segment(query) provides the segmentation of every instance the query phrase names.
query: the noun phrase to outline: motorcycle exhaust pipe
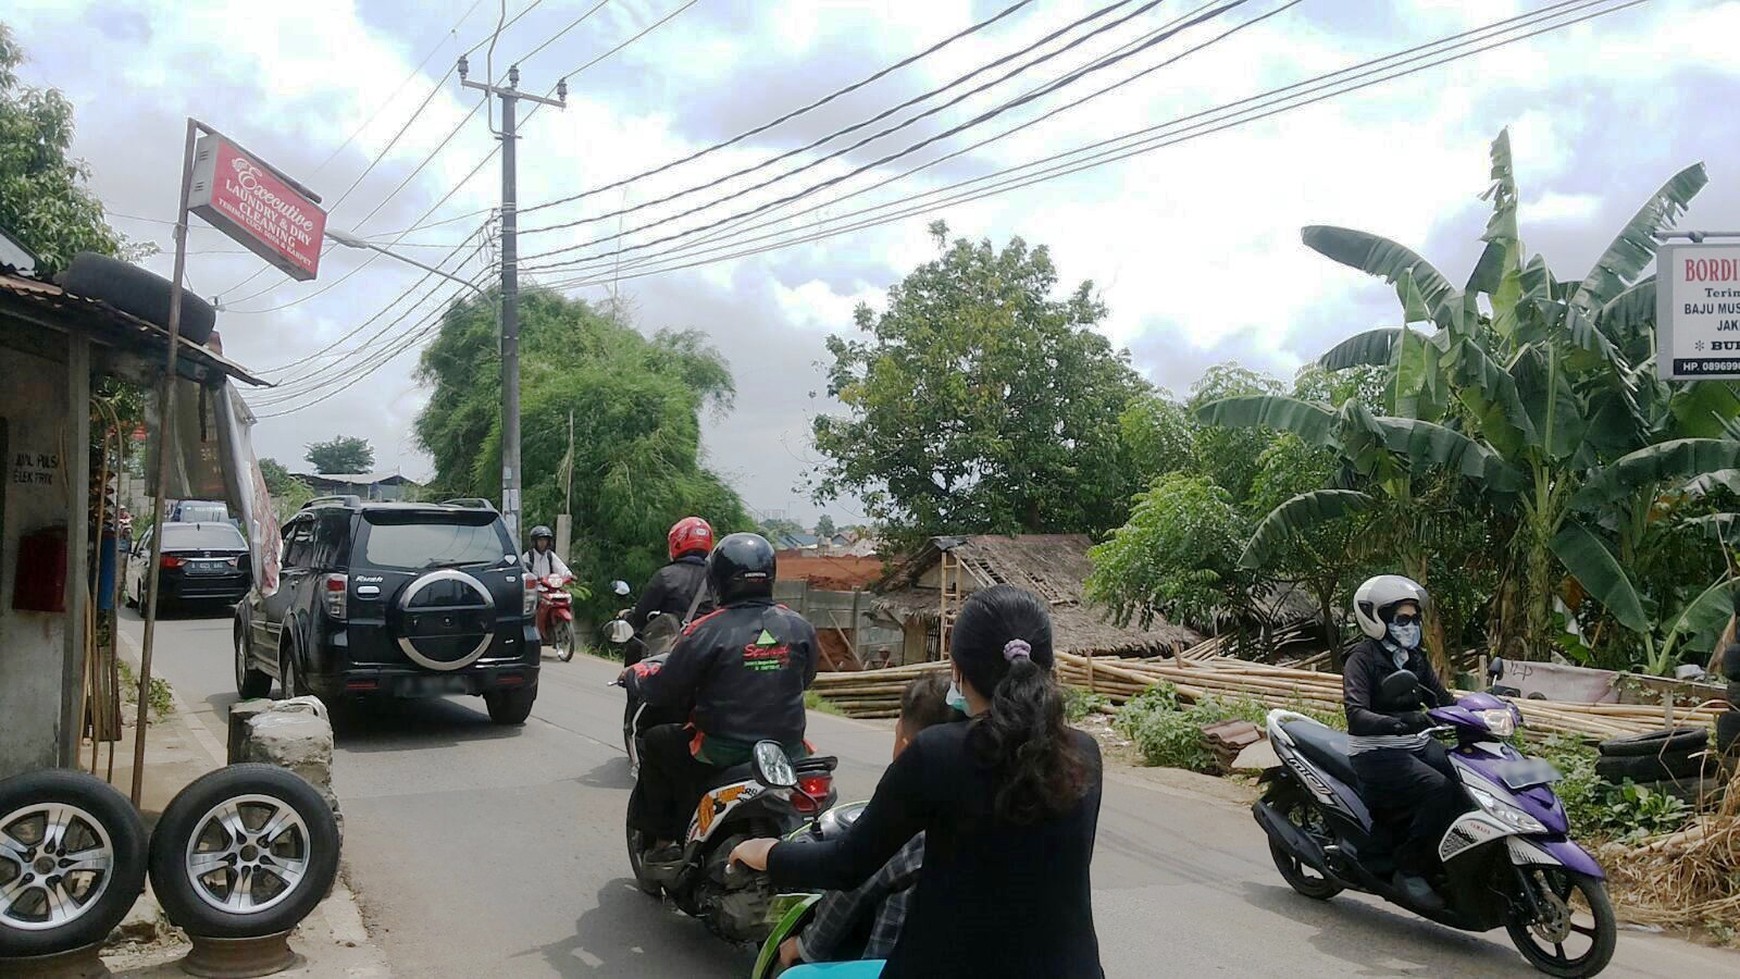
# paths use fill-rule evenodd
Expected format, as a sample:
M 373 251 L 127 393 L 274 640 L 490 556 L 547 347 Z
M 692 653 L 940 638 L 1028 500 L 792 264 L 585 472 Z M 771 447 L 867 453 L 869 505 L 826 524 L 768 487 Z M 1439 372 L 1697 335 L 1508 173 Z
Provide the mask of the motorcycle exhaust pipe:
M 1329 868 L 1326 855 L 1319 844 L 1266 801 L 1260 799 L 1252 805 L 1253 816 L 1262 828 L 1298 858 L 1329 880 L 1339 880 L 1340 876 Z

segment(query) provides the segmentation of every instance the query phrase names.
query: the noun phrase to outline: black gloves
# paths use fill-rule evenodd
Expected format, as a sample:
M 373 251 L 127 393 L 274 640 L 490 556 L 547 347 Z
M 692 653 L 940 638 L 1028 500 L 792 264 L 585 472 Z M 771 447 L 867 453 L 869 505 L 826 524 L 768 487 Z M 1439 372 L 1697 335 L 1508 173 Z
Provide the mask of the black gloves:
M 1403 733 L 1414 733 L 1423 731 L 1433 726 L 1433 722 L 1424 711 L 1414 711 L 1396 715 L 1396 719 L 1402 726 Z

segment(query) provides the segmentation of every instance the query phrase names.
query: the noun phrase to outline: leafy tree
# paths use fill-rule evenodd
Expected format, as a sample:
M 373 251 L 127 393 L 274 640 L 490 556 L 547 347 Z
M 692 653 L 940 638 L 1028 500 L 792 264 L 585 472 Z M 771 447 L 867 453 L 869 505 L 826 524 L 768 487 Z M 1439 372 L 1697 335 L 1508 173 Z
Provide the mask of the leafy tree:
M 23 85 L 17 74 L 26 57 L 5 25 L 0 23 L 0 227 L 6 227 L 39 257 L 38 275 L 50 275 L 64 268 L 78 250 L 111 255 L 123 254 L 129 248 L 126 239 L 105 222 L 102 202 L 86 187 L 89 171 L 85 162 L 67 157 L 73 134 L 73 105 L 60 91 Z
M 1387 415 L 1353 402 L 1339 406 L 1274 396 L 1232 397 L 1203 406 L 1204 420 L 1229 426 L 1280 428 L 1332 450 L 1393 501 L 1410 501 L 1419 474 L 1451 474 L 1474 494 L 1500 536 L 1498 586 L 1491 614 L 1494 646 L 1510 653 L 1512 644 L 1541 657 L 1562 633 L 1554 610 L 1568 599 L 1583 607 L 1580 618 L 1610 618 L 1635 638 L 1634 648 L 1652 669 L 1666 669 L 1685 636 L 1712 634 L 1725 618 L 1729 588 L 1725 572 L 1713 583 L 1705 576 L 1721 552 L 1708 552 L 1705 568 L 1652 582 L 1638 578 L 1636 557 L 1654 535 L 1685 519 L 1674 511 L 1686 481 L 1713 471 L 1740 468 L 1740 444 L 1724 428 L 1740 411 L 1733 389 L 1718 382 L 1672 383 L 1655 380 L 1652 347 L 1654 280 L 1638 280 L 1656 251 L 1656 235 L 1707 182 L 1701 164 L 1678 173 L 1645 203 L 1585 278 L 1559 282 L 1538 256 L 1525 261 L 1516 223 L 1516 189 L 1507 134 L 1492 145 L 1492 215 L 1484 235 L 1485 251 L 1463 291 L 1416 253 L 1375 235 L 1338 228 L 1306 228 L 1304 242 L 1326 256 L 1394 283 L 1403 309 L 1403 326 L 1358 334 L 1327 352 L 1319 362 L 1329 370 L 1374 366 L 1386 371 Z M 1261 526 L 1286 532 L 1375 502 L 1369 493 L 1333 496 L 1325 489 L 1317 507 Z M 1408 555 L 1424 568 L 1423 548 Z
M 815 532 L 817 536 L 824 539 L 833 537 L 837 532 L 834 522 L 830 516 L 823 514 L 818 519 L 815 526 Z
M 328 440 L 307 445 L 305 459 L 321 474 L 352 474 L 368 472 L 374 467 L 374 452 L 369 441 L 361 437 L 338 435 Z
M 523 512 L 554 515 L 564 508 L 567 475 L 572 472 L 573 540 L 571 565 L 583 581 L 644 580 L 666 559 L 665 535 L 672 522 L 691 514 L 702 515 L 722 534 L 750 527 L 738 496 L 700 462 L 700 416 L 704 410 L 727 408 L 733 395 L 729 368 L 697 333 L 659 333 L 649 338 L 587 305 L 549 290 L 535 289 L 521 295 Z M 424 351 L 416 376 L 433 394 L 414 424 L 418 442 L 435 460 L 434 490 L 445 496 L 498 497 L 500 485 L 500 376 L 493 297 L 456 302 L 445 315 L 437 337 Z M 568 458 L 569 417 L 574 421 L 574 455 Z
M 315 495 L 311 487 L 293 475 L 273 458 L 267 457 L 258 461 L 276 515 L 282 523 L 286 521 Z
M 762 520 L 756 529 L 759 534 L 774 543 L 776 547 L 780 546 L 781 539 L 789 535 L 802 535 L 806 533 L 805 528 L 797 521 L 785 518 L 775 517 Z
M 1052 296 L 1059 279 L 1048 252 L 1016 238 L 999 251 L 988 241 L 947 240 L 946 225 L 931 225 L 941 256 L 921 265 L 890 291 L 888 306 L 880 315 L 861 305 L 854 316 L 861 339 L 830 336 L 829 393 L 844 403 L 846 414 L 819 416 L 813 425 L 817 448 L 827 459 L 811 488 L 818 503 L 854 490 L 865 500 L 867 511 L 901 545 L 942 533 L 1096 532 L 1121 523 L 1131 494 L 1142 485 L 1121 443 L 1120 417 L 1148 387 L 1095 328 L 1107 315 L 1087 281 L 1062 299 Z

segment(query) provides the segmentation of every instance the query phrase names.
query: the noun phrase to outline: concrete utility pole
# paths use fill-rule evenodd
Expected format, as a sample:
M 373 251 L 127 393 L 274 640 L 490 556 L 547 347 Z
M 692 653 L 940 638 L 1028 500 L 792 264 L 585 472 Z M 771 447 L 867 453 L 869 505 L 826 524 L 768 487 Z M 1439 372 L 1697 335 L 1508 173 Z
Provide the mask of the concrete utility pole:
M 518 65 L 509 68 L 506 87 L 468 81 L 468 59 L 460 57 L 457 68 L 463 87 L 479 90 L 502 101 L 502 126 L 498 135 L 502 142 L 502 245 L 501 334 L 500 347 L 502 378 L 502 516 L 517 548 L 520 544 L 520 514 L 521 506 L 519 348 L 517 256 L 516 109 L 520 99 L 564 109 L 567 92 L 565 78 L 557 83 L 557 99 L 550 99 L 518 91 Z

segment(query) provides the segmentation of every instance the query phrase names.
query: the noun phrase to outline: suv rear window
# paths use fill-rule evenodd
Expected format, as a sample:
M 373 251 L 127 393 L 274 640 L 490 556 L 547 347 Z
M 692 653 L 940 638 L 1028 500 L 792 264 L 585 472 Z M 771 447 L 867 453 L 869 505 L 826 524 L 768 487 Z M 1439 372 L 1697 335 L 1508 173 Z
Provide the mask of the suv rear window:
M 511 558 L 511 547 L 492 513 L 485 524 L 463 519 L 443 520 L 421 516 L 413 522 L 392 516 L 369 514 L 366 518 L 370 526 L 364 553 L 365 562 L 374 567 L 413 570 L 442 566 L 470 566 L 499 564 Z
M 246 548 L 245 540 L 236 528 L 226 523 L 210 523 L 212 524 L 166 525 L 164 529 L 163 546 L 167 548 L 201 549 Z

